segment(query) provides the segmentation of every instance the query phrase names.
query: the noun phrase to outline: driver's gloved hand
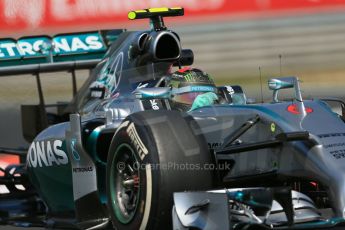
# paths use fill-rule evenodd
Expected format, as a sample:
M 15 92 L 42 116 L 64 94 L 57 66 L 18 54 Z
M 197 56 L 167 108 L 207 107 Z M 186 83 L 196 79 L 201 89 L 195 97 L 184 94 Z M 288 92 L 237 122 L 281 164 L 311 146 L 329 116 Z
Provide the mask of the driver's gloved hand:
M 215 93 L 211 92 L 208 92 L 197 96 L 194 101 L 191 108 L 188 112 L 196 109 L 201 107 L 213 105 L 218 99 L 218 97 Z

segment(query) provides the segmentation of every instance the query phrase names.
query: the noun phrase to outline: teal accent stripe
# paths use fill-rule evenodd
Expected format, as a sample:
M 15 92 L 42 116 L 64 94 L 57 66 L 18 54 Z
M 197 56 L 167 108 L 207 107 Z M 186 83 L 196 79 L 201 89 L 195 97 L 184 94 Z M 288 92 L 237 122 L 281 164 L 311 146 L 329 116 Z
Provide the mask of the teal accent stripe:
M 90 135 L 87 140 L 87 147 L 86 145 L 87 150 L 90 154 L 93 159 L 94 159 L 99 163 L 105 166 L 106 166 L 106 162 L 104 162 L 100 159 L 99 158 L 97 152 L 97 141 L 101 132 L 101 127 L 97 127 L 99 128 L 94 129 Z

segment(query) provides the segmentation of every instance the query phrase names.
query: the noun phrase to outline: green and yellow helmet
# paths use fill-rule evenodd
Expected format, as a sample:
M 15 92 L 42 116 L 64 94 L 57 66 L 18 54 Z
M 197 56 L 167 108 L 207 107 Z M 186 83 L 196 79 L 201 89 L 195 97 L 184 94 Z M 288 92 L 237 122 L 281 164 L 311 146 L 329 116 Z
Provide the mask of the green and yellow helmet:
M 199 69 L 194 68 L 186 67 L 175 72 L 171 74 L 171 76 L 168 81 L 168 86 L 172 88 L 172 95 L 173 95 L 171 103 L 173 108 L 183 111 L 187 111 L 191 108 L 194 101 L 196 97 L 202 94 L 209 92 L 217 93 L 217 89 L 211 76 L 207 73 Z

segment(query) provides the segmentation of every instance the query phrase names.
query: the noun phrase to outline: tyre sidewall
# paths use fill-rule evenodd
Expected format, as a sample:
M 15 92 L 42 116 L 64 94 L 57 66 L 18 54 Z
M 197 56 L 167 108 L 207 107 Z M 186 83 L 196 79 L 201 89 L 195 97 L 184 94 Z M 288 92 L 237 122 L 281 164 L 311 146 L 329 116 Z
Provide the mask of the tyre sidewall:
M 185 171 L 174 168 L 165 169 L 161 167 L 170 163 L 183 164 L 197 164 L 212 163 L 211 156 L 205 139 L 202 134 L 195 134 L 193 130 L 192 126 L 198 126 L 192 117 L 183 117 L 180 112 L 172 111 L 155 111 L 153 112 L 143 112 L 130 115 L 120 126 L 114 136 L 111 145 L 108 156 L 107 175 L 107 190 L 109 199 L 109 187 L 110 175 L 109 171 L 117 149 L 121 144 L 126 143 L 132 147 L 139 162 L 140 168 L 140 199 L 138 208 L 131 222 L 127 224 L 123 224 L 116 219 L 114 212 L 110 209 L 113 222 L 116 229 L 155 229 L 170 228 L 172 224 L 172 219 L 171 212 L 173 205 L 173 192 L 207 190 L 212 188 L 212 178 L 213 172 L 205 171 L 190 170 Z M 190 150 L 195 150 L 191 156 L 188 152 Z M 111 208 L 111 202 L 108 198 L 108 204 Z
M 122 127 L 116 132 L 109 150 L 107 169 L 107 193 L 110 194 L 110 177 L 111 165 L 118 163 L 113 161 L 116 157 L 115 153 L 121 145 L 126 144 L 130 146 L 134 151 L 135 156 L 138 161 L 140 188 L 140 196 L 136 212 L 132 220 L 127 225 L 120 222 L 111 208 L 113 205 L 109 195 L 108 196 L 108 205 L 115 229 L 131 229 L 135 230 L 140 229 L 150 229 L 150 217 L 156 213 L 157 206 L 154 205 L 155 201 L 153 199 L 152 194 L 157 194 L 153 189 L 157 186 L 153 186 L 154 184 L 158 184 L 159 178 L 159 174 L 157 170 L 152 170 L 151 165 L 159 163 L 157 157 L 157 151 L 155 146 L 149 140 L 150 133 L 148 133 L 144 126 L 137 126 L 131 121 L 127 120 L 127 125 Z M 148 150 L 149 148 L 149 154 L 144 155 L 137 141 L 141 141 Z M 128 133 L 133 131 L 133 125 L 138 136 L 133 136 L 133 132 L 131 135 Z M 141 138 L 137 139 L 134 138 Z

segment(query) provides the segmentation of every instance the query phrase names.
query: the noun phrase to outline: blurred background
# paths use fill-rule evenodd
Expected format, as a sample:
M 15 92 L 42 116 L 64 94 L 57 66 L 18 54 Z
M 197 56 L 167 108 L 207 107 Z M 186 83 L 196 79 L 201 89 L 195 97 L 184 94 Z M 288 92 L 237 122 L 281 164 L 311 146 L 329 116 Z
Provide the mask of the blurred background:
M 147 20 L 129 21 L 126 16 L 128 11 L 151 7 L 166 7 L 181 6 L 185 8 L 185 16 L 180 18 L 169 18 L 165 20 L 167 26 L 180 34 L 183 47 L 192 49 L 195 54 L 195 66 L 203 69 L 211 74 L 218 84 L 238 84 L 243 87 L 248 97 L 261 101 L 259 66 L 261 70 L 263 89 L 263 98 L 270 101 L 271 93 L 267 89 L 267 78 L 283 75 L 297 75 L 302 82 L 302 87 L 305 97 L 344 96 L 345 62 L 345 0 L 150 0 L 0 0 L 0 37 L 15 38 L 31 35 L 53 35 L 59 33 L 121 28 L 132 30 L 149 28 Z M 35 77 L 28 75 L 23 76 L 2 77 L 0 81 L 0 146 L 13 147 L 28 146 L 21 135 L 20 104 L 34 104 L 38 102 Z M 58 101 L 69 101 L 72 96 L 71 78 L 68 73 L 44 74 L 42 80 L 46 103 L 54 103 Z M 87 78 L 88 72 L 78 72 L 78 87 Z

